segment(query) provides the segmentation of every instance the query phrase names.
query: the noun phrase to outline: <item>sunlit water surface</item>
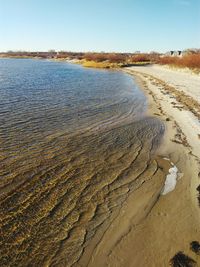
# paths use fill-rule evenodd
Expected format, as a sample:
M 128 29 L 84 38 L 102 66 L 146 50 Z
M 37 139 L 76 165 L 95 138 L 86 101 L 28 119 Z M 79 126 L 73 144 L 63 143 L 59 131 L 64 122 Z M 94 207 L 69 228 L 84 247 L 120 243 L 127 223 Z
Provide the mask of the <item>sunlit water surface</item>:
M 132 77 L 118 71 L 97 70 L 83 68 L 77 65 L 39 60 L 21 59 L 0 59 L 0 209 L 1 239 L 0 247 L 1 254 L 1 266 L 69 266 L 76 265 L 84 250 L 97 231 L 115 210 L 121 206 L 126 198 L 128 193 L 137 188 L 137 182 L 141 174 L 148 168 L 152 154 L 158 144 L 163 131 L 163 125 L 154 118 L 145 117 L 146 101 L 144 94 L 136 85 Z

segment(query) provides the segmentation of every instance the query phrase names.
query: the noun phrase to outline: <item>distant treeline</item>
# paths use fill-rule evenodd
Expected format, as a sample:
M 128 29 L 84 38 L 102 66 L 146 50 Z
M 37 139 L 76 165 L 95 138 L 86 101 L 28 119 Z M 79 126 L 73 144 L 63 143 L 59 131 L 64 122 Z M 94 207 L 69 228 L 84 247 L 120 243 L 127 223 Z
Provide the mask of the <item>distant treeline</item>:
M 8 57 L 31 57 L 48 58 L 52 58 L 56 57 L 56 54 L 58 54 L 54 51 L 50 52 L 52 51 L 46 52 L 33 52 L 19 51 L 15 52 L 17 51 L 7 51 L 9 52 L 1 53 L 0 54 L 1 56 Z
M 99 64 L 103 62 L 107 62 L 113 64 L 119 64 L 120 66 L 124 66 L 134 64 L 148 64 L 152 63 L 159 64 L 164 64 L 173 65 L 179 67 L 200 68 L 200 49 L 188 49 L 183 52 L 180 56 L 170 56 L 165 54 L 161 54 L 156 52 L 146 53 L 138 53 L 140 52 L 132 53 L 110 53 L 100 52 L 102 53 L 90 52 L 85 53 L 83 52 L 75 52 L 61 51 L 57 52 L 53 50 L 46 52 L 33 52 L 21 51 L 17 52 L 13 51 L 9 51 L 4 53 L 0 53 L 0 57 L 8 57 L 25 58 L 29 57 L 33 58 L 54 59 L 81 60 L 79 61 L 95 62 Z
M 45 58 L 66 59 L 75 59 L 79 60 L 86 59 L 84 60 L 99 62 L 108 61 L 112 63 L 116 63 L 137 62 L 147 62 L 154 61 L 159 58 L 160 54 L 155 52 L 147 53 L 107 53 L 103 52 L 99 53 L 93 52 L 89 52 L 85 53 L 81 52 L 71 52 L 61 51 L 57 52 L 53 51 L 43 52 L 31 52 L 21 51 L 17 52 L 13 51 L 9 51 L 4 53 L 0 53 L 1 56 L 14 57 L 34 57 Z

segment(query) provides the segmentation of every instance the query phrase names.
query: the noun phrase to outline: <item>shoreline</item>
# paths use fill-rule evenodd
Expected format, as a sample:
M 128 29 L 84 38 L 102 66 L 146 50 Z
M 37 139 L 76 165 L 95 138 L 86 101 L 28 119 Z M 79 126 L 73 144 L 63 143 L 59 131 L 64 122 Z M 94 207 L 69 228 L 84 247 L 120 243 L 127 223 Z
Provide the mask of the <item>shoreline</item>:
M 134 251 L 134 257 L 126 251 L 123 257 L 131 257 L 120 266 L 129 266 L 130 263 L 133 266 L 144 266 L 148 261 L 149 266 L 169 266 L 170 259 L 177 253 L 181 251 L 193 259 L 200 265 L 200 257 L 190 250 L 190 243 L 195 240 L 199 242 L 200 230 L 199 231 L 200 209 L 197 197 L 198 193 L 196 189 L 199 185 L 199 172 L 200 160 L 198 148 L 198 137 L 191 140 L 190 133 L 191 132 L 190 125 L 182 125 L 180 121 L 188 119 L 184 114 L 178 114 L 176 106 L 181 103 L 174 99 L 174 95 L 170 94 L 167 88 L 161 90 L 161 86 L 166 85 L 163 81 L 144 73 L 133 71 L 134 72 L 124 71 L 133 76 L 136 82 L 143 91 L 147 97 L 148 103 L 147 115 L 156 117 L 162 121 L 165 125 L 166 130 L 161 144 L 156 154 L 161 157 L 169 158 L 178 168 L 178 177 L 176 186 L 173 191 L 165 196 L 161 196 L 153 208 L 146 221 L 141 223 L 144 231 L 146 229 L 146 234 L 139 231 L 132 230 L 126 237 L 120 245 L 122 247 L 129 247 L 132 239 L 133 243 L 138 243 L 132 251 Z M 139 244 L 143 235 L 149 240 L 150 248 L 144 243 L 142 249 Z M 179 113 L 191 113 L 192 111 L 188 110 L 186 105 L 185 109 L 178 109 Z M 120 256 L 121 251 L 117 248 L 113 254 L 114 259 L 114 254 Z M 190 114 L 195 120 L 199 119 L 194 114 Z M 167 228 L 168 234 L 164 233 Z M 160 227 L 160 223 L 164 224 Z M 174 239 L 174 243 L 170 242 Z M 149 232 L 154 232 L 152 233 L 148 235 Z
M 169 266 L 169 261 L 174 255 L 180 251 L 192 258 L 198 263 L 200 263 L 200 257 L 190 250 L 190 243 L 193 241 L 199 241 L 200 231 L 198 226 L 200 218 L 197 187 L 199 186 L 199 172 L 200 158 L 198 148 L 198 126 L 192 133 L 190 128 L 192 124 L 188 124 L 189 117 L 195 125 L 195 119 L 198 120 L 198 105 L 194 109 L 190 109 L 187 100 L 191 101 L 190 97 L 181 98 L 176 88 L 171 87 L 165 82 L 151 75 L 145 74 L 138 71 L 127 69 L 119 69 L 133 76 L 140 89 L 144 92 L 147 98 L 148 107 L 145 116 L 156 117 L 164 123 L 165 127 L 165 133 L 159 148 L 149 163 L 150 168 L 136 182 L 136 187 L 134 191 L 128 192 L 124 203 L 108 218 L 103 226 L 99 230 L 93 239 L 86 243 L 83 254 L 80 259 L 74 266 L 88 266 L 92 267 L 111 266 L 121 267 L 130 266 Z M 178 168 L 175 188 L 163 194 L 164 185 L 166 181 L 166 177 L 173 166 Z
M 176 113 L 170 112 L 176 107 L 166 105 L 167 98 L 174 97 L 170 94 L 166 94 L 166 91 L 161 91 L 159 81 L 155 82 L 156 78 L 139 72 L 124 69 L 123 71 L 132 76 L 138 85 L 144 92 L 147 98 L 148 103 L 147 116 L 151 116 L 156 117 L 165 124 L 165 132 L 159 148 L 156 153 L 156 157 L 157 162 L 161 161 L 160 166 L 165 176 L 165 180 L 161 174 L 158 178 L 152 177 L 156 181 L 152 184 L 146 181 L 146 186 L 130 194 L 119 212 L 107 228 L 101 229 L 101 233 L 97 233 L 96 238 L 85 250 L 77 266 L 99 267 L 104 266 L 114 266 L 118 267 L 133 266 L 170 266 L 170 260 L 180 251 L 200 264 L 200 257 L 190 249 L 190 243 L 194 241 L 199 241 L 200 232 L 199 228 L 200 212 L 197 196 L 198 191 L 196 189 L 200 183 L 198 178 L 200 161 L 198 155 L 193 155 L 193 149 L 188 141 L 188 134 L 177 121 Z M 164 183 L 169 170 L 173 165 L 178 168 L 177 181 L 174 189 L 163 196 L 162 191 L 164 187 Z M 143 200 L 148 199 L 149 203 Z M 159 90 L 162 95 L 158 95 Z

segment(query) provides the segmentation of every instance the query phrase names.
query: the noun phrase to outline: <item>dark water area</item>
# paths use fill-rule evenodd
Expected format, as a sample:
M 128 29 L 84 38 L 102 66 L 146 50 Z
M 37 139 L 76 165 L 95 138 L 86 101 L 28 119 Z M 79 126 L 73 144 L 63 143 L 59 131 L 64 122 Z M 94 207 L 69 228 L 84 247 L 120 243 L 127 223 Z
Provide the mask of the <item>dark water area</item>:
M 147 106 L 145 96 L 130 76 L 118 71 L 87 69 L 80 66 L 66 63 L 24 59 L 0 59 L 0 225 L 1 229 L 0 242 L 0 266 L 75 266 L 87 245 L 101 226 L 124 201 L 128 193 L 134 191 L 138 179 L 148 168 L 151 161 L 151 156 L 158 145 L 163 132 L 163 125 L 157 119 L 144 116 Z

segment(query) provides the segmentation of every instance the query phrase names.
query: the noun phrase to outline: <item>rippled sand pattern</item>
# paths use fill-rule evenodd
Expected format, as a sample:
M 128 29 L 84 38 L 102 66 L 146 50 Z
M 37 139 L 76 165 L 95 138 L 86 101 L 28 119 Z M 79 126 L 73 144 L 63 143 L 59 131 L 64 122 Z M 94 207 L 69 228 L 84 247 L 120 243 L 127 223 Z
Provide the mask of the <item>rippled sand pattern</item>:
M 134 95 L 130 98 L 120 93 L 117 98 L 113 95 L 114 100 L 105 97 L 99 102 L 97 93 L 97 99 L 90 100 L 92 104 L 85 109 L 84 101 L 79 106 L 74 105 L 74 113 L 65 111 L 58 106 L 52 106 L 56 99 L 52 100 L 49 110 L 46 105 L 33 105 L 35 111 L 28 109 L 30 114 L 25 112 L 25 107 L 16 108 L 17 115 L 9 109 L 15 104 L 0 102 L 5 113 L 1 113 L 1 124 L 0 139 L 1 143 L 0 194 L 0 223 L 1 227 L 0 260 L 2 266 L 75 266 L 82 254 L 85 247 L 108 217 L 123 204 L 128 192 L 136 190 L 140 181 L 140 178 L 151 165 L 151 155 L 156 148 L 163 133 L 163 126 L 157 119 L 138 116 L 139 111 L 144 110 L 142 98 L 135 88 L 135 94 L 128 91 L 128 95 Z M 28 63 L 23 61 L 16 64 L 38 65 L 42 68 L 48 68 L 51 64 L 56 68 L 66 68 L 56 63 Z M 97 77 L 108 76 L 110 80 L 114 75 L 115 85 L 120 83 L 116 75 L 124 75 L 117 73 L 96 72 Z M 128 83 L 133 86 L 132 80 L 126 76 L 120 85 Z M 45 115 L 45 120 L 41 120 L 41 114 Z M 10 114 L 6 117 L 8 105 Z M 63 102 L 63 93 L 59 98 Z M 19 100 L 17 105 L 23 104 Z M 45 113 L 41 111 L 45 106 Z M 104 97 L 108 93 L 104 92 Z

